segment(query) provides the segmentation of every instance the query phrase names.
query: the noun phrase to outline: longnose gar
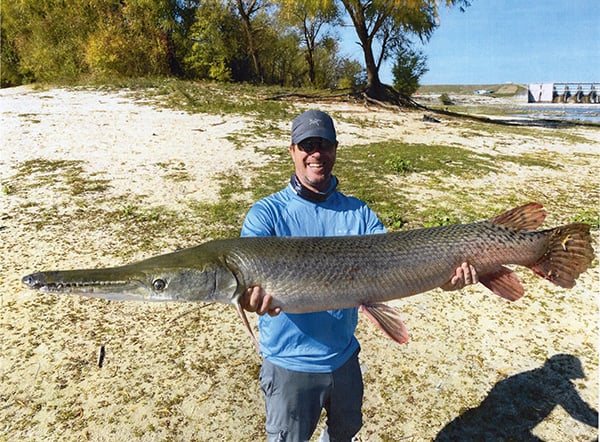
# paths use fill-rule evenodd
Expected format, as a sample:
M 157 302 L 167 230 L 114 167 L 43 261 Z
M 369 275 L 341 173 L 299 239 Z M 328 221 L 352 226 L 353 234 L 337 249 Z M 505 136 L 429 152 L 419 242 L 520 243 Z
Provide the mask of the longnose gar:
M 504 265 L 513 264 L 527 267 L 540 276 L 561 287 L 574 287 L 576 278 L 589 267 L 594 256 L 588 224 L 576 223 L 545 230 L 536 230 L 545 219 L 546 212 L 539 203 L 530 203 L 485 221 L 374 235 L 337 237 L 266 237 L 240 238 L 209 241 L 198 246 L 151 258 L 135 263 L 114 268 L 41 272 L 26 276 L 21 280 L 29 287 L 52 293 L 70 293 L 115 300 L 170 301 L 202 301 L 234 304 L 252 336 L 252 332 L 240 303 L 240 297 L 248 287 L 261 286 L 273 296 L 273 306 L 291 314 L 362 306 L 372 321 L 394 340 L 405 343 L 408 334 L 397 313 L 380 302 L 414 295 L 445 285 L 461 263 L 467 262 L 475 267 L 481 283 L 500 296 L 512 301 L 524 295 L 524 289 L 515 273 Z

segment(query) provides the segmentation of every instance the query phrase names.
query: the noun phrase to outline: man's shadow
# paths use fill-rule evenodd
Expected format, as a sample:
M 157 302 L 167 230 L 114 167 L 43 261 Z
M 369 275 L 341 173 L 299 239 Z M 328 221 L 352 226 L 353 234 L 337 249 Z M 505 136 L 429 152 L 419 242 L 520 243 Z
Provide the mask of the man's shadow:
M 479 406 L 468 410 L 445 426 L 436 437 L 435 442 L 460 441 L 513 441 L 517 442 L 543 441 L 532 433 L 533 429 L 546 418 L 557 405 L 561 406 L 573 419 L 594 427 L 598 428 L 598 412 L 581 399 L 570 379 L 580 379 L 585 377 L 580 360 L 572 355 L 558 354 L 547 360 L 542 367 L 512 376 L 497 383 Z

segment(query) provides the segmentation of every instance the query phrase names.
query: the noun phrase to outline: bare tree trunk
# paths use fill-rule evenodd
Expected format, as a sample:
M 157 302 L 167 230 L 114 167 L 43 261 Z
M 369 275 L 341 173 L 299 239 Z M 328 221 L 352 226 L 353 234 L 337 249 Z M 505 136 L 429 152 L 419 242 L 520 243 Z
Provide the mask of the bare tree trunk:
M 384 100 L 387 95 L 387 88 L 381 82 L 379 76 L 379 67 L 374 56 L 372 44 L 372 34 L 370 35 L 366 24 L 364 15 L 354 8 L 357 6 L 348 0 L 341 0 L 352 20 L 363 51 L 365 64 L 367 75 L 367 79 L 366 94 L 370 97 L 380 100 Z
M 260 83 L 264 83 L 264 75 L 255 38 L 253 29 L 252 28 L 251 17 L 260 7 L 256 0 L 251 0 L 247 5 L 241 0 L 236 0 L 237 9 L 242 19 L 248 42 L 248 47 L 254 67 L 256 77 Z
M 308 66 L 308 74 L 310 83 L 314 86 L 316 81 L 316 72 L 314 56 L 315 48 L 315 37 L 314 33 L 307 23 L 306 18 L 305 18 L 303 23 L 304 33 L 304 39 L 307 47 L 306 58 Z

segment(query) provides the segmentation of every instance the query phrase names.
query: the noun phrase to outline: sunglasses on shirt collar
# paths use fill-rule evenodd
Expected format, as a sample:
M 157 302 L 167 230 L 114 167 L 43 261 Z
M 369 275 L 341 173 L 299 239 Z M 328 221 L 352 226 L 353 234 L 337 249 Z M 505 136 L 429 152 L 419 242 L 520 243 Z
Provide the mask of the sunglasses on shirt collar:
M 335 148 L 336 144 L 326 139 L 320 138 L 309 138 L 304 140 L 296 145 L 304 152 L 310 155 L 316 151 L 323 152 L 327 153 L 332 151 Z

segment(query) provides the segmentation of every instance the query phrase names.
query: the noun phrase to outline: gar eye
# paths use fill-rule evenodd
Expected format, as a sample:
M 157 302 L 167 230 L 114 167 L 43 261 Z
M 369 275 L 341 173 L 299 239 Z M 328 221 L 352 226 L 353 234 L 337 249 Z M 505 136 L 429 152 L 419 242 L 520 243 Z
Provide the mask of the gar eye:
M 167 285 L 165 280 L 161 279 L 155 279 L 152 283 L 152 285 L 153 289 L 157 291 L 161 291 L 165 289 Z

